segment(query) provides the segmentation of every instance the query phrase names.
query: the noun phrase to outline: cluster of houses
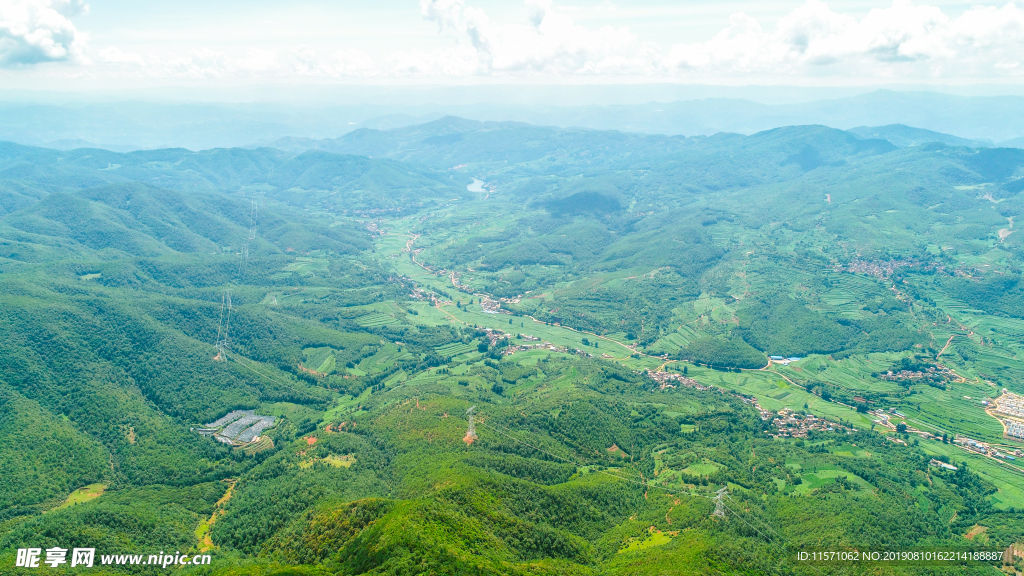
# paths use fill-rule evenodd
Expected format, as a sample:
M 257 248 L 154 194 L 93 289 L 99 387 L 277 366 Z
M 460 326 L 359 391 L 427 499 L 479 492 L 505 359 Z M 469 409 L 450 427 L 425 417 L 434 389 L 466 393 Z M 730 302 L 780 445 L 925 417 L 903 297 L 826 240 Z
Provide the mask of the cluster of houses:
M 770 362 L 775 364 L 786 365 L 801 360 L 801 357 L 786 357 L 775 355 L 769 357 Z
M 779 438 L 791 437 L 798 438 L 805 438 L 810 431 L 827 431 L 846 430 L 846 428 L 833 422 L 808 414 L 800 415 L 787 407 L 777 412 L 778 415 L 772 421 L 773 426 L 779 431 L 771 436 Z
M 379 235 L 383 236 L 386 232 L 384 229 L 380 228 L 377 222 L 371 220 L 364 223 L 367 230 L 373 235 Z
M 437 306 L 445 304 L 449 304 L 452 302 L 441 300 L 436 293 L 427 291 L 416 286 L 410 294 L 410 298 L 418 300 L 429 300 L 433 306 Z
M 495 346 L 499 341 L 511 338 L 511 335 L 501 330 L 489 328 L 481 328 L 486 334 L 490 346 Z
M 681 386 L 693 388 L 702 391 L 707 391 L 712 390 L 712 387 L 703 385 L 699 383 L 695 380 L 677 373 L 669 372 L 658 372 L 647 370 L 647 376 L 659 383 L 659 390 Z
M 1024 418 L 1024 396 L 1012 393 L 1004 389 L 1002 395 L 994 400 L 993 407 L 994 411 L 1009 416 L 1019 418 Z
M 1007 436 L 1019 439 L 1024 439 L 1024 423 L 1017 421 L 1007 419 L 1003 421 L 1006 431 Z
M 569 352 L 568 348 L 551 344 L 550 342 L 542 341 L 537 337 L 529 335 L 521 334 L 519 338 L 530 343 L 516 344 L 511 344 L 501 349 L 502 355 L 510 355 L 522 351 L 541 349 L 545 349 L 552 352 L 563 353 Z M 507 340 L 512 343 L 512 335 L 501 330 L 489 328 L 483 328 L 490 345 L 495 346 L 502 340 Z M 582 351 L 576 350 L 577 354 Z
M 1015 439 L 1024 440 L 1024 396 L 1009 392 L 1003 388 L 1002 395 L 994 400 L 989 406 L 990 414 L 999 418 L 1004 426 L 1006 436 Z
M 975 440 L 965 436 L 958 435 L 953 439 L 955 444 L 969 451 L 984 455 L 1007 460 L 1013 460 L 1024 455 L 1020 449 L 1013 450 L 1011 455 L 1011 451 L 1004 448 L 1005 453 L 987 443 Z
M 494 300 L 484 296 L 480 301 L 484 313 L 496 314 L 501 313 L 511 313 L 501 308 L 501 302 L 498 300 Z
M 958 467 L 952 465 L 933 458 L 929 461 L 929 466 L 936 467 L 952 471 L 957 471 Z
M 541 349 L 559 353 L 566 353 L 570 351 L 567 348 L 554 345 L 548 342 L 538 342 L 538 343 L 511 345 L 502 349 L 502 355 L 510 355 L 522 351 Z M 580 351 L 576 350 L 578 354 Z
M 868 414 L 876 417 L 874 423 L 891 430 L 896 431 L 899 423 L 902 423 L 906 428 L 905 432 L 908 434 L 914 434 L 924 439 L 941 440 L 942 437 L 934 434 L 930 432 L 918 429 L 906 423 L 906 415 L 894 409 L 889 409 L 889 413 L 882 409 L 868 411 Z M 889 437 L 890 441 L 906 445 L 906 442 L 898 438 Z M 897 423 L 893 421 L 893 417 L 905 420 Z
M 953 371 L 946 367 L 941 365 L 934 366 L 929 366 L 926 370 L 920 371 L 901 370 L 897 372 L 890 370 L 883 374 L 879 374 L 878 378 L 882 380 L 893 381 L 918 380 L 924 379 L 936 381 L 953 380 L 959 379 Z
M 870 275 L 880 279 L 885 279 L 891 276 L 899 268 L 916 264 L 916 261 L 896 260 L 885 261 L 877 260 L 868 261 L 864 260 L 853 260 L 845 269 L 840 268 L 841 271 L 845 271 L 853 273 L 858 273 Z

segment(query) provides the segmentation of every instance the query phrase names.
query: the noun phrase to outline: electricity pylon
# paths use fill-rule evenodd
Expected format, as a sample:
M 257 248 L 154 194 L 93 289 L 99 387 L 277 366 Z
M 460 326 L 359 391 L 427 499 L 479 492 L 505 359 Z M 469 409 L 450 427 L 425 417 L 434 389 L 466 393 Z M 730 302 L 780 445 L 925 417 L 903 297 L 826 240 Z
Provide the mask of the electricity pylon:
M 223 361 L 227 361 L 226 350 L 230 343 L 229 339 L 230 317 L 232 305 L 230 289 L 225 289 L 222 299 L 222 303 L 220 321 L 218 328 L 218 335 L 216 345 L 218 353 L 214 360 Z
M 247 238 L 239 254 L 239 275 L 249 263 L 249 244 L 256 239 L 258 228 L 258 198 L 254 196 L 251 200 L 250 217 L 250 226 L 248 231 Z
M 472 444 L 478 437 L 475 431 L 474 413 L 475 406 L 471 406 L 466 412 L 468 419 L 468 426 L 466 434 L 462 440 L 468 444 Z
M 711 516 L 726 519 L 726 509 L 724 505 L 723 498 L 728 494 L 728 488 L 726 486 L 719 489 L 716 493 L 716 497 L 714 498 L 715 504 L 715 509 Z

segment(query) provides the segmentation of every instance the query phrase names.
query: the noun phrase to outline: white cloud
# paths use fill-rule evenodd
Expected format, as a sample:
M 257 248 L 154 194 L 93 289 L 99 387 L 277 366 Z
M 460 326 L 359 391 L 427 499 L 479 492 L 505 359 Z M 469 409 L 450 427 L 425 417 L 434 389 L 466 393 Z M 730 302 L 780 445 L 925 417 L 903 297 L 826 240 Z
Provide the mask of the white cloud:
M 834 12 L 821 0 L 809 0 L 806 4 L 779 20 L 774 31 L 766 32 L 759 23 L 744 14 L 733 15 L 729 26 L 707 42 L 675 45 L 669 51 L 667 61 L 669 69 L 680 75 L 706 75 L 733 76 L 754 74 L 792 77 L 825 75 L 868 78 L 909 78 L 918 79 L 991 78 L 1021 74 L 1020 64 L 1024 57 L 1024 9 L 1012 2 L 1002 7 L 974 7 L 954 20 L 935 7 L 896 0 L 890 7 L 871 11 L 859 21 L 850 16 Z
M 127 53 L 115 47 L 107 47 L 99 51 L 99 59 L 103 62 L 115 64 L 127 64 L 144 65 L 144 60 L 140 55 L 132 53 Z
M 55 61 L 84 61 L 83 56 L 87 36 L 77 30 L 70 18 L 87 11 L 87 6 L 80 0 L 1 0 L 0 5 L 0 67 L 15 67 Z
M 602 27 L 593 31 L 577 24 L 569 15 L 553 8 L 551 0 L 526 0 L 527 16 L 525 23 L 495 24 L 481 9 L 465 6 L 463 0 L 421 0 L 421 11 L 425 19 L 436 21 L 441 32 L 454 33 L 459 40 L 466 40 L 475 52 L 476 67 L 474 73 L 485 75 L 631 73 L 635 66 L 643 64 L 645 48 L 627 28 Z
M 561 8 L 550 0 L 526 0 L 522 19 L 500 23 L 469 0 L 420 0 L 420 13 L 450 45 L 440 49 L 366 52 L 362 49 L 303 45 L 272 50 L 241 47 L 234 53 L 198 47 L 171 53 L 130 54 L 111 46 L 96 52 L 97 64 L 82 71 L 97 76 L 184 78 L 294 79 L 494 77 L 606 77 L 704 81 L 785 82 L 825 78 L 837 83 L 908 80 L 1024 80 L 1024 6 L 1017 0 L 1001 6 L 976 6 L 953 18 L 937 7 L 900 0 L 858 18 L 833 10 L 822 0 L 809 0 L 775 22 L 762 22 L 742 12 L 731 15 L 728 25 L 707 40 L 660 46 L 645 42 L 626 27 L 587 28 L 573 20 L 582 8 Z M 77 0 L 0 0 L 0 65 L 80 58 L 85 38 L 68 19 L 84 6 Z M 594 10 L 607 12 L 615 7 L 607 3 Z
M 932 79 L 1024 77 L 1024 9 L 1015 1 L 1000 7 L 978 6 L 953 19 L 934 6 L 913 4 L 908 0 L 895 0 L 890 7 L 872 10 L 861 19 L 833 11 L 822 0 L 810 0 L 776 22 L 771 30 L 743 12 L 731 15 L 728 26 L 706 41 L 673 45 L 666 50 L 641 42 L 626 28 L 587 29 L 575 23 L 569 15 L 553 7 L 551 0 L 527 0 L 527 24 L 495 24 L 479 9 L 466 6 L 464 0 L 420 0 L 423 17 L 437 22 L 441 33 L 452 34 L 475 50 L 477 65 L 472 73 L 480 75 L 600 75 L 708 79 L 744 78 L 766 80 L 829 76 L 842 79 Z

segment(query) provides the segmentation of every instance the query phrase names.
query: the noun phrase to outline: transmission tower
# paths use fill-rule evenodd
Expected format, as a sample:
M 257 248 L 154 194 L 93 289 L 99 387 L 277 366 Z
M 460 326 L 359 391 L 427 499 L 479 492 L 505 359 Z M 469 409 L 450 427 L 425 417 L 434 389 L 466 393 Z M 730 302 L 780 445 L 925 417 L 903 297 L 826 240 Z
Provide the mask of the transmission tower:
M 219 361 L 227 361 L 226 351 L 230 343 L 229 335 L 230 321 L 230 316 L 232 308 L 231 293 L 231 289 L 226 289 L 222 297 L 222 305 L 216 345 L 218 353 L 214 360 Z
M 715 505 L 715 509 L 711 516 L 726 519 L 726 510 L 723 499 L 728 493 L 728 487 L 726 486 L 721 488 L 716 492 L 716 496 L 714 499 Z
M 251 198 L 250 215 L 250 225 L 248 231 L 247 238 L 239 254 L 240 258 L 239 265 L 239 275 L 249 263 L 249 244 L 256 239 L 258 228 L 258 199 L 255 195 Z
M 472 444 L 478 437 L 475 431 L 474 412 L 475 406 L 471 406 L 466 412 L 468 419 L 468 426 L 466 434 L 462 440 L 468 444 Z

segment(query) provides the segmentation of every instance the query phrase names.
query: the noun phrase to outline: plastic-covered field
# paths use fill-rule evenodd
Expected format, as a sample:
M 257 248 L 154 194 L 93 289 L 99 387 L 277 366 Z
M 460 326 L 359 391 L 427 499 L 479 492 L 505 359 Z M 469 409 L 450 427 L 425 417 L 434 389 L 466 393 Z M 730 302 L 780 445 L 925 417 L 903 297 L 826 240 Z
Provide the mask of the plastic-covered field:
M 221 431 L 221 435 L 230 438 L 234 438 L 245 429 L 262 418 L 253 414 L 249 414 L 241 418 L 230 424 Z
M 219 441 L 227 443 L 237 442 L 246 443 L 250 442 L 264 430 L 273 426 L 276 420 L 274 416 L 260 416 L 255 414 L 253 410 L 237 410 L 231 412 L 214 422 L 205 425 L 210 431 L 200 430 L 200 433 L 210 434 L 214 429 L 224 428 L 215 434 L 215 438 Z
M 251 426 L 240 433 L 235 439 L 236 441 L 246 443 L 250 442 L 261 433 L 264 429 L 269 428 L 274 425 L 275 417 L 263 416 Z
M 254 410 L 234 410 L 214 422 L 204 425 L 208 428 L 220 428 L 244 416 L 254 415 Z

